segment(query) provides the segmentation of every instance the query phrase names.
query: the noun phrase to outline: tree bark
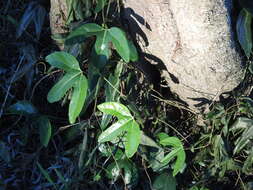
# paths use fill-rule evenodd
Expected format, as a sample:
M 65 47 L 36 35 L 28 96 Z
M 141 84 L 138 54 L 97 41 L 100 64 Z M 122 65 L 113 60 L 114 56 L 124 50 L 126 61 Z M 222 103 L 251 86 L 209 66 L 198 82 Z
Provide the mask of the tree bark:
M 135 33 L 140 45 L 144 51 L 161 59 L 166 67 L 163 73 L 172 91 L 173 91 L 192 108 L 196 110 L 204 104 L 219 99 L 220 94 L 233 90 L 242 81 L 243 75 L 242 58 L 237 43 L 234 38 L 234 34 L 232 30 L 231 16 L 232 10 L 232 0 L 137 0 L 125 0 L 125 16 L 129 21 L 131 30 Z

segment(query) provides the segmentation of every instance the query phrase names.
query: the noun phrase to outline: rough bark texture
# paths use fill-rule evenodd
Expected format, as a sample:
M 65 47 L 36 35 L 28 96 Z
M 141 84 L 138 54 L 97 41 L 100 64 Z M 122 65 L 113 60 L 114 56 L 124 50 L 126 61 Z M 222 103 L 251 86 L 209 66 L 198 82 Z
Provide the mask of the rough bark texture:
M 241 81 L 243 77 L 243 69 L 241 65 L 242 61 L 240 54 L 238 53 L 231 28 L 231 22 L 232 0 L 137 0 L 125 0 L 125 16 L 129 23 L 132 33 L 136 34 L 140 45 L 145 52 L 160 58 L 166 67 L 163 74 L 166 78 L 169 85 L 174 92 L 193 109 L 207 102 L 218 100 L 219 95 L 225 92 L 233 90 Z
M 66 21 L 67 11 L 67 7 L 66 0 L 50 0 L 51 5 L 50 12 L 50 24 L 51 32 L 53 35 L 58 34 L 63 34 L 67 32 L 65 25 Z M 63 49 L 63 44 L 60 44 L 58 43 L 60 49 Z

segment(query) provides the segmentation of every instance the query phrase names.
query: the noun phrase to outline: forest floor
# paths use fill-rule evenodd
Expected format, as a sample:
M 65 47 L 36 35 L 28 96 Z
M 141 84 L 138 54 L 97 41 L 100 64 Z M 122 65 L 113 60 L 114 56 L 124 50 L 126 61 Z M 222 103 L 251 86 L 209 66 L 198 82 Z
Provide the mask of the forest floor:
M 253 190 L 253 93 L 246 96 L 237 92 L 231 92 L 230 97 L 222 102 L 214 102 L 209 113 L 201 115 L 202 120 L 201 125 L 197 122 L 200 116 L 192 112 L 180 103 L 176 97 L 163 82 L 153 84 L 147 76 L 131 63 L 127 65 L 114 51 L 109 62 L 102 70 L 98 80 L 95 79 L 98 66 L 89 61 L 93 54 L 94 37 L 90 38 L 83 44 L 75 43 L 67 47 L 65 51 L 77 57 L 83 72 L 88 78 L 90 86 L 96 80 L 93 91 L 89 91 L 89 101 L 74 124 L 70 124 L 68 117 L 69 101 L 72 94 L 68 92 L 61 102 L 49 103 L 47 97 L 50 90 L 64 72 L 53 68 L 46 62 L 46 56 L 56 51 L 60 51 L 51 37 L 49 18 L 50 4 L 42 1 L 34 4 L 27 0 L 7 0 L 0 2 L 0 127 L 0 190 L 49 189 L 65 190 L 94 189 L 102 189 L 171 190 L 175 189 L 204 190 L 219 190 L 232 189 Z M 124 136 L 117 141 L 105 143 L 98 143 L 98 137 L 104 129 L 101 129 L 101 123 L 113 124 L 116 120 L 111 117 L 108 122 L 103 120 L 103 114 L 97 109 L 98 105 L 111 100 L 120 102 L 128 108 L 143 132 L 142 137 L 138 150 L 131 158 L 124 156 Z M 162 163 L 163 158 L 176 148 L 170 144 L 166 145 L 162 143 L 161 134 L 166 134 L 180 141 L 187 159 L 176 153 L 166 164 Z M 92 11 L 96 5 L 90 7 L 91 13 L 86 17 L 89 21 L 101 24 L 102 16 L 98 12 L 96 19 Z M 183 159 L 182 166 L 176 175 L 172 175 L 179 159 Z M 110 26 L 119 26 L 123 24 L 116 22 L 110 22 Z M 252 74 L 248 70 L 245 79 L 252 78 Z

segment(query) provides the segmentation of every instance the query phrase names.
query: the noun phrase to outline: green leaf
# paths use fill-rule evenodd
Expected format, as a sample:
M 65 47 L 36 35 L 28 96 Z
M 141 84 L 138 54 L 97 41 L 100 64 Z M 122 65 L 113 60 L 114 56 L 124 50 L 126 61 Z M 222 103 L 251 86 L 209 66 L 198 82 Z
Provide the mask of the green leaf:
M 177 147 L 182 147 L 182 144 L 180 140 L 176 137 L 168 137 L 160 141 L 160 145 L 161 144 L 165 146 L 169 146 L 168 145 L 170 146 Z
M 175 176 L 184 168 L 185 162 L 186 157 L 182 142 L 176 137 L 170 137 L 165 133 L 159 133 L 158 136 L 160 140 L 160 144 L 164 145 L 165 146 L 172 146 L 173 148 L 171 152 L 164 157 L 161 161 L 162 163 L 167 164 L 176 157 L 176 159 L 173 170 L 173 176 Z
M 86 98 L 88 86 L 88 82 L 85 76 L 81 74 L 78 77 L 78 78 L 74 85 L 74 91 L 72 95 L 69 107 L 69 120 L 72 125 L 74 123 L 76 119 L 79 115 L 82 109 Z
M 105 30 L 101 32 L 96 35 L 95 50 L 98 56 L 99 55 L 103 55 L 108 59 L 109 59 L 111 52 L 109 47 L 109 43 L 111 40 L 111 36 L 108 31 L 109 30 Z
M 60 52 L 55 52 L 51 54 L 46 57 L 46 60 L 50 65 L 60 69 L 62 69 L 67 72 L 75 70 L 80 71 L 81 71 L 80 67 L 78 62 L 74 56 L 68 53 L 62 51 Z
M 166 163 L 164 164 L 168 164 L 171 160 L 175 158 L 182 149 L 183 148 L 179 147 L 175 149 L 174 149 L 161 160 L 161 162 Z
M 162 133 L 158 133 L 157 136 L 159 139 L 159 141 L 161 141 L 169 137 L 169 135 L 163 132 Z
M 252 15 L 244 9 L 243 10 L 242 9 L 238 18 L 236 27 L 237 31 L 237 35 L 240 43 L 247 57 L 249 58 L 251 54 L 252 50 L 252 32 L 251 28 L 252 20 Z
M 136 185 L 138 181 L 139 176 L 138 175 L 138 171 L 134 163 L 133 163 L 129 160 L 123 159 L 125 160 L 120 160 L 116 162 L 114 162 L 108 165 L 108 166 L 106 169 L 106 176 L 114 181 L 116 181 L 121 175 L 124 177 L 124 181 L 126 185 L 130 187 Z M 122 168 L 124 172 L 121 172 Z
M 100 12 L 107 4 L 107 0 L 97 0 L 97 4 L 94 11 L 96 13 Z
M 138 61 L 139 58 L 137 50 L 133 42 L 128 40 L 128 42 L 130 50 L 130 59 L 133 63 L 134 62 Z
M 109 79 L 106 84 L 105 86 L 105 90 L 106 102 L 118 102 L 120 98 L 120 94 L 118 92 L 121 80 L 120 81 L 120 76 L 123 70 L 123 63 L 119 62 L 117 65 L 117 66 L 114 73 L 110 74 Z M 112 117 L 112 116 L 107 114 L 103 114 L 102 120 L 101 123 L 101 128 L 104 129 L 109 123 Z
M 48 172 L 41 166 L 39 162 L 37 162 L 37 165 L 40 171 L 47 181 L 52 185 L 53 185 L 55 189 L 58 189 L 56 185 L 53 181 Z
M 48 102 L 53 103 L 59 101 L 66 93 L 69 89 L 73 87 L 76 82 L 81 74 L 81 72 L 80 71 L 76 71 L 74 72 L 68 72 L 52 87 L 47 96 L 47 98 Z
M 128 124 L 127 131 L 125 146 L 125 151 L 128 158 L 130 158 L 136 153 L 141 140 L 141 131 L 139 125 L 133 120 Z
M 253 138 L 253 120 L 248 118 L 241 117 L 239 118 L 238 118 L 231 128 L 230 130 L 233 131 L 243 130 L 243 132 L 240 136 L 235 142 L 235 146 L 236 145 L 233 152 L 235 154 L 240 152 L 246 145 L 250 143 Z
M 85 38 L 96 35 L 103 31 L 104 29 L 100 26 L 96 24 L 92 23 L 88 23 L 81 26 L 72 31 L 66 39 L 65 42 L 68 45 L 72 45 L 76 43 L 84 41 Z
M 113 155 L 115 160 L 119 160 L 123 158 L 125 156 L 123 152 L 120 148 L 113 146 L 115 147 L 111 146 L 106 145 L 108 144 L 103 143 L 101 144 L 99 144 L 98 148 L 100 152 L 101 152 L 103 156 L 107 157 L 111 157 L 109 156 Z
M 167 164 L 173 159 L 176 157 L 176 159 L 173 169 L 173 176 L 175 176 L 184 168 L 185 160 L 186 158 L 185 153 L 183 149 L 183 147 L 179 147 L 175 149 L 174 149 L 161 160 L 162 163 Z
M 127 119 L 122 119 L 113 124 L 100 135 L 98 139 L 98 142 L 101 143 L 113 140 L 114 139 L 123 132 L 127 130 L 126 128 L 130 125 L 128 124 L 133 120 L 130 118 L 125 118 Z
M 39 128 L 39 132 L 40 140 L 41 144 L 45 147 L 47 147 L 51 137 L 52 133 L 52 129 L 50 121 L 46 116 L 41 116 L 41 118 L 40 116 L 36 122 Z
M 243 8 L 244 8 L 248 11 L 253 15 L 253 1 L 251 0 L 239 0 L 239 2 Z
M 247 174 L 250 175 L 251 172 L 252 174 L 253 168 L 253 148 L 252 148 L 248 156 L 243 165 L 242 171 Z
M 176 176 L 178 172 L 179 173 L 182 169 L 184 169 L 186 157 L 185 150 L 184 152 L 183 148 L 180 149 L 182 150 L 178 152 L 177 158 L 175 164 L 173 168 L 173 176 Z
M 157 176 L 153 184 L 153 189 L 156 190 L 176 190 L 176 185 L 177 185 L 175 177 L 174 178 L 171 174 L 163 173 L 161 175 Z
M 107 102 L 103 103 L 97 106 L 98 108 L 101 112 L 115 116 L 119 119 L 126 118 L 126 117 L 131 118 L 132 118 L 132 116 L 130 112 L 127 107 L 122 104 L 115 102 Z
M 147 146 L 154 147 L 158 149 L 160 149 L 160 146 L 153 140 L 149 137 L 147 136 L 142 132 L 141 133 L 141 140 L 140 144 Z
M 21 115 L 31 115 L 38 114 L 38 110 L 35 108 L 31 102 L 24 100 L 23 101 L 19 101 L 16 103 L 10 106 L 7 110 L 9 113 Z
M 112 40 L 112 42 L 115 48 L 118 53 L 123 59 L 125 62 L 129 62 L 130 60 L 130 50 L 129 46 L 128 41 L 124 32 L 120 29 L 116 27 L 113 27 L 109 29 L 109 32 L 111 36 Z

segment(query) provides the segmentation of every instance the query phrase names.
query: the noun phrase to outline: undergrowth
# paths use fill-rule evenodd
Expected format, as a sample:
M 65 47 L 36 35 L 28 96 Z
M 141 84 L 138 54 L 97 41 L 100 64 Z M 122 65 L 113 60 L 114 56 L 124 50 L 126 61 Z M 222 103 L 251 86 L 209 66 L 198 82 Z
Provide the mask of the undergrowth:
M 253 189 L 253 98 L 237 92 L 231 92 L 229 99 L 223 102 L 213 102 L 208 113 L 199 118 L 197 114 L 178 101 L 168 88 L 152 83 L 149 77 L 136 66 L 142 55 L 135 46 L 135 42 L 125 30 L 120 14 L 123 8 L 121 2 L 104 0 L 90 1 L 68 1 L 69 10 L 66 19 L 67 34 L 51 36 L 63 50 L 59 49 L 51 38 L 49 23 L 49 3 L 42 1 L 8 0 L 7 3 L 0 2 L 1 31 L 0 36 L 0 79 L 1 83 L 0 100 L 0 190 L 19 189 L 60 189 L 64 190 L 91 189 L 150 189 L 163 190 L 182 189 L 199 190 L 240 189 L 249 190 Z M 250 60 L 252 49 L 252 34 L 251 27 L 253 8 L 252 4 L 242 0 L 237 23 L 238 39 L 248 59 L 248 68 L 245 78 L 250 78 L 253 70 Z

